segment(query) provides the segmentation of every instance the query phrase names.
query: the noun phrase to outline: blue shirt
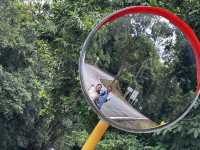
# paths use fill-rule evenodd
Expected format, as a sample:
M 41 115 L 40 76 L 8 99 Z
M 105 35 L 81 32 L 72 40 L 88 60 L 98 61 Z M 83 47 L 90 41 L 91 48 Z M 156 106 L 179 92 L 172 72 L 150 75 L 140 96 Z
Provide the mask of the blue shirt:
M 108 90 L 104 90 L 106 91 L 101 91 L 99 97 L 98 101 L 97 102 L 97 106 L 100 110 L 101 108 L 106 101 L 107 103 L 108 94 L 109 96 Z

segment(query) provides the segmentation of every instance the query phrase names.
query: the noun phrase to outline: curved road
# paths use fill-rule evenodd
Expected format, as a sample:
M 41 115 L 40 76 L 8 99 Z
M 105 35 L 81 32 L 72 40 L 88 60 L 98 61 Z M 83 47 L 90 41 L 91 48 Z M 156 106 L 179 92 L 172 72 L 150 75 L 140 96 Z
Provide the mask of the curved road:
M 124 127 L 127 129 L 138 129 L 151 128 L 157 126 L 157 124 L 152 121 L 139 112 L 135 109 L 124 99 L 118 97 L 112 93 L 111 94 L 111 100 L 105 103 L 104 104 L 101 110 L 104 115 L 109 118 L 112 119 L 118 124 L 122 127 Z M 107 80 L 112 80 L 114 79 L 112 76 L 96 67 L 92 65 L 86 64 L 84 64 L 83 67 L 84 72 L 83 73 L 83 77 L 86 90 L 90 88 L 93 83 L 95 85 L 102 82 L 100 80 L 104 79 Z

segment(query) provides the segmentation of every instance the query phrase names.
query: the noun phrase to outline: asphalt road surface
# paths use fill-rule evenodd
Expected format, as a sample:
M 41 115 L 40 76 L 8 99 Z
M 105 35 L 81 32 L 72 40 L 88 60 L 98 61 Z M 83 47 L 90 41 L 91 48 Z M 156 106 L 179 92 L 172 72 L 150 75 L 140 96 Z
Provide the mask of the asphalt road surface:
M 131 106 L 126 100 L 119 97 L 112 93 L 110 94 L 111 98 L 110 101 L 106 102 L 101 109 L 101 112 L 107 117 L 115 121 L 120 127 L 124 127 L 127 129 L 140 129 L 151 128 L 156 126 L 158 125 L 146 117 L 138 111 Z M 84 64 L 83 67 L 84 72 L 83 73 L 84 85 L 87 91 L 91 86 L 92 84 L 95 85 L 102 82 L 99 80 L 112 80 L 114 79 L 112 76 L 96 67 L 92 65 L 86 64 Z

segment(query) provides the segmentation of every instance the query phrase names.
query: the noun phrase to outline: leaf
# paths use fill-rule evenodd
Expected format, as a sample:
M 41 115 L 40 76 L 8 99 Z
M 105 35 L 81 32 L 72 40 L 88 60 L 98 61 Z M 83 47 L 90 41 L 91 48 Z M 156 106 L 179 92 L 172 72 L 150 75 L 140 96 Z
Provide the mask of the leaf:
M 149 0 L 150 4 L 153 6 L 157 6 L 158 4 L 157 5 L 157 0 Z
M 194 138 L 197 138 L 199 133 L 198 130 L 194 130 Z

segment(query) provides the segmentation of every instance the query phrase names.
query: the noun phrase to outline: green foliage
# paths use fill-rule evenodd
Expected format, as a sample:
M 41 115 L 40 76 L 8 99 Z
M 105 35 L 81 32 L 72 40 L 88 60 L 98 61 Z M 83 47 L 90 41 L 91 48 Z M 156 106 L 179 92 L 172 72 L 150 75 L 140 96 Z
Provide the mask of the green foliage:
M 118 133 L 120 132 L 108 132 L 103 140 L 98 144 L 97 149 L 98 150 L 102 150 L 100 149 L 107 150 L 138 150 L 143 148 L 143 145 L 137 140 L 135 136 L 131 135 L 123 134 Z
M 81 149 L 81 148 L 88 136 L 89 135 L 87 131 L 85 130 L 81 130 L 83 131 L 76 130 L 78 131 L 72 131 L 71 134 L 65 135 L 63 139 L 63 143 L 62 144 L 61 149 L 68 150 L 68 149 L 72 149 L 76 150 Z

